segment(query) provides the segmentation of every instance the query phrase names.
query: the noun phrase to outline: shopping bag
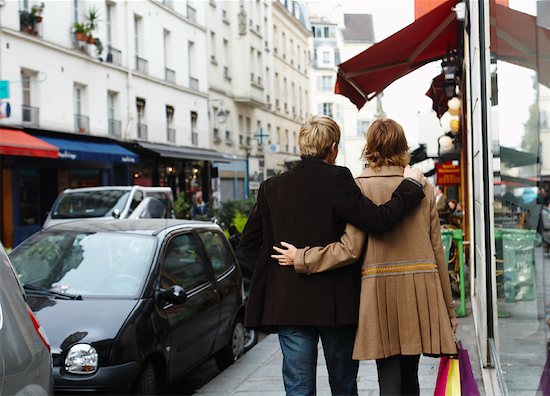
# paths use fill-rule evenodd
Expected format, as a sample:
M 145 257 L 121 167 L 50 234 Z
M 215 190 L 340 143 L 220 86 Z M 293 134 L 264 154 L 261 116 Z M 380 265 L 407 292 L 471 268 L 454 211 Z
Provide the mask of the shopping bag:
M 440 364 L 434 394 L 434 396 L 480 396 L 480 394 L 472 371 L 468 351 L 462 347 L 461 343 L 457 341 L 457 348 L 458 352 L 457 357 L 441 357 Z
M 547 353 L 547 359 L 539 382 L 538 391 L 542 392 L 536 394 L 541 394 L 544 396 L 550 396 L 550 348 Z
M 480 394 L 472 370 L 468 352 L 467 349 L 463 348 L 460 342 L 457 343 L 458 351 L 458 361 L 460 374 L 461 396 L 479 396 Z
M 458 359 L 447 357 L 441 357 L 440 362 L 434 395 L 435 396 L 461 396 L 460 372 Z

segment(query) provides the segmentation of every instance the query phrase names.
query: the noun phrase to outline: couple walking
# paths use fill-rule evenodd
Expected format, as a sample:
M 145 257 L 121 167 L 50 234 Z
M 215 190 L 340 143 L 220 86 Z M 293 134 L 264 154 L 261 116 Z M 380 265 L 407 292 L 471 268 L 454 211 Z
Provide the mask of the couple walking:
M 317 344 L 322 341 L 332 395 L 357 395 L 358 359 L 376 359 L 381 395 L 419 394 L 418 363 L 421 353 L 434 356 L 457 353 L 453 333 L 457 325 L 453 307 L 446 263 L 441 242 L 439 223 L 433 192 L 420 171 L 408 168 L 408 148 L 403 129 L 393 120 L 376 120 L 368 130 L 364 155 L 367 165 L 362 175 L 355 181 L 347 168 L 334 165 L 338 152 L 340 132 L 337 123 L 327 116 L 312 116 L 300 129 L 298 143 L 302 160 L 294 169 L 263 182 L 241 238 L 241 247 L 249 262 L 254 263 L 252 281 L 245 321 L 247 327 L 278 333 L 283 359 L 283 378 L 287 395 L 307 396 L 316 394 Z M 286 249 L 276 247 L 280 242 Z

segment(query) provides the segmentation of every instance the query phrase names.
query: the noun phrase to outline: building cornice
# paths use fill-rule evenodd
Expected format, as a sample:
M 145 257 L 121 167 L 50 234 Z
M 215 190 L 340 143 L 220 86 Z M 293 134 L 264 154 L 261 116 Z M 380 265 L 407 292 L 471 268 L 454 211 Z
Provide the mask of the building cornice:
M 153 4 L 174 16 L 180 20 L 187 23 L 192 26 L 197 28 L 203 31 L 203 32 L 207 32 L 207 28 L 197 22 L 195 22 L 189 19 L 182 14 L 175 10 L 163 4 L 158 0 L 149 0 L 149 2 Z
M 311 37 L 313 33 L 309 30 L 292 15 L 289 10 L 286 9 L 278 0 L 274 0 L 273 3 L 273 8 L 282 13 L 284 13 L 284 15 L 288 17 L 287 20 L 291 22 L 294 26 L 301 30 L 304 34 L 305 32 L 307 37 Z

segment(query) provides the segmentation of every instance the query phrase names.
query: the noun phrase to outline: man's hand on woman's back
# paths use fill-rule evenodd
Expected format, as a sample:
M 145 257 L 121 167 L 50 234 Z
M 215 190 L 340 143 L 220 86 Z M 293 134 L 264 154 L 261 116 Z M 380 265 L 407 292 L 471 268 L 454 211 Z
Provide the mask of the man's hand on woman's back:
M 407 178 L 414 179 L 420 183 L 423 187 L 426 183 L 426 179 L 423 173 L 420 169 L 416 168 L 411 168 L 410 166 L 406 166 L 404 172 L 404 178 Z

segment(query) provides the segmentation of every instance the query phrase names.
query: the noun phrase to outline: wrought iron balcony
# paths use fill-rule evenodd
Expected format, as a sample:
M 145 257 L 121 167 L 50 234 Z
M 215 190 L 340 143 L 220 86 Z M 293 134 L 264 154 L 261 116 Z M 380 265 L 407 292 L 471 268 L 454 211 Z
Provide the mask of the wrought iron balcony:
M 168 82 L 175 84 L 176 82 L 176 73 L 174 70 L 167 68 L 165 68 L 165 80 Z
M 199 89 L 199 80 L 196 78 L 190 76 L 189 79 L 189 88 L 198 91 Z
M 117 65 L 121 65 L 122 63 L 122 55 L 121 51 L 111 46 L 107 46 L 107 51 L 106 62 L 112 63 Z
M 79 114 L 75 114 L 74 116 L 75 124 L 75 131 L 79 133 L 86 134 L 90 133 L 89 132 L 89 118 L 90 117 Z
M 136 62 L 135 66 L 135 70 L 146 74 L 148 73 L 148 61 L 138 56 L 135 57 Z
M 167 141 L 173 143 L 175 143 L 176 137 L 176 132 L 175 128 L 167 128 Z
M 120 120 L 112 119 L 108 119 L 108 132 L 109 136 L 117 137 L 121 137 L 121 122 Z
M 147 140 L 148 136 L 147 130 L 147 126 L 146 124 L 138 123 L 137 126 L 137 133 L 138 139 Z
M 29 126 L 37 127 L 39 124 L 39 108 L 30 106 L 22 105 L 22 123 Z

